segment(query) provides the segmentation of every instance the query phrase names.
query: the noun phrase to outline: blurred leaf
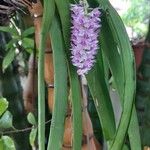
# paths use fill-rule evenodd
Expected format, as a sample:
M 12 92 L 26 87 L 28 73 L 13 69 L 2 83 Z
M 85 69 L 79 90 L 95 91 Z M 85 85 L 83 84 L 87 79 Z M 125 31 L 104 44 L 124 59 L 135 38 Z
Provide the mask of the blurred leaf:
M 18 37 L 18 33 L 17 30 L 8 26 L 4 27 L 6 26 L 0 26 L 0 31 L 7 32 L 16 37 L 17 35 Z
M 34 114 L 30 112 L 27 117 L 28 122 L 33 125 L 37 125 L 37 124 Z
M 6 111 L 2 116 L 0 119 L 0 128 L 5 129 L 13 127 L 12 122 L 13 118 L 12 114 L 8 111 Z
M 126 12 L 122 14 L 122 18 L 124 22 L 127 26 L 132 28 L 133 32 L 137 34 L 136 37 L 136 38 L 138 37 L 142 37 L 146 34 L 145 29 L 147 29 L 147 25 L 150 15 L 150 10 L 149 12 L 150 5 L 150 1 L 148 0 L 134 0 L 132 1 L 133 0 L 129 1 L 129 7 Z
M 17 42 L 17 39 L 14 39 L 14 38 L 10 40 L 6 45 L 6 49 L 8 50 L 15 46 L 14 44 Z
M 33 50 L 34 49 L 28 48 L 24 50 L 26 50 L 26 52 L 29 52 L 27 53 L 32 54 Z M 38 53 L 37 51 L 37 55 L 38 57 Z
M 10 137 L 6 136 L 2 136 L 2 138 L 4 146 L 4 150 L 16 150 L 14 142 Z
M 29 136 L 29 140 L 32 147 L 35 147 L 35 142 L 37 134 L 37 128 L 32 128 L 32 129 Z
M 4 72 L 6 68 L 7 69 L 10 64 L 11 64 L 14 59 L 15 55 L 15 49 L 13 48 L 11 48 L 4 58 L 2 65 L 2 68 Z
M 5 112 L 8 107 L 8 101 L 4 98 L 0 98 L 0 116 Z
M 35 28 L 33 27 L 29 27 L 31 28 L 27 28 L 22 34 L 23 37 L 26 37 L 33 34 L 35 32 Z
M 126 145 L 124 145 L 123 148 L 123 150 L 129 150 L 128 146 Z
M 34 47 L 34 40 L 30 38 L 23 38 L 22 41 L 22 46 L 26 49 L 33 49 Z

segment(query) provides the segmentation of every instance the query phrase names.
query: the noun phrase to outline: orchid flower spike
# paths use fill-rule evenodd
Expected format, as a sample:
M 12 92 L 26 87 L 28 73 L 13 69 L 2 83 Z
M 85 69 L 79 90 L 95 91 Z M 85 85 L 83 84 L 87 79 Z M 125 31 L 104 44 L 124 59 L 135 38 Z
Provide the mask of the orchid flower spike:
M 80 76 L 87 74 L 89 70 L 93 67 L 94 63 L 96 62 L 95 57 L 97 53 L 98 47 L 99 49 L 98 42 L 98 38 L 100 31 L 101 24 L 99 23 L 101 22 L 100 17 L 101 13 L 99 9 L 99 8 L 90 9 L 88 5 L 85 6 L 85 4 L 82 0 L 79 4 L 72 4 L 71 7 L 71 16 L 72 20 L 71 35 L 71 54 L 72 54 L 71 58 L 73 65 L 77 67 L 77 71 L 78 75 L 82 75 Z

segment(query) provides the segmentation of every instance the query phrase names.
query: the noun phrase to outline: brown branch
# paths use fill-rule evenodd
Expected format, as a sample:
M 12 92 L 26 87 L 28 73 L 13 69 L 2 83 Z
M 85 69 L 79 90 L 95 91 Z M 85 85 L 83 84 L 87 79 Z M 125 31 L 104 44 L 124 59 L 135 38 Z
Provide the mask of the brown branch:
M 15 8 L 7 6 L 1 5 L 0 6 L 0 10 L 1 8 L 0 13 L 2 14 L 9 15 L 13 13 L 14 9 Z
M 27 0 L 11 0 L 11 1 L 9 0 L 5 0 L 5 3 L 10 5 L 16 8 L 16 6 L 25 7 L 31 7 L 31 2 Z
M 0 8 L 6 10 L 14 10 L 12 6 L 10 7 L 11 6 L 0 5 Z
M 15 1 L 17 0 L 12 0 L 13 3 L 17 5 L 19 5 L 23 7 L 31 7 L 32 6 L 31 2 L 30 2 L 27 0 L 19 0 Z
M 0 130 L 0 133 L 1 135 L 12 134 L 26 132 L 32 130 L 34 128 L 38 128 L 38 126 L 34 126 L 30 127 L 22 129 L 16 129 L 2 132 Z M 52 120 L 49 120 L 45 122 L 45 125 L 49 124 L 51 121 Z

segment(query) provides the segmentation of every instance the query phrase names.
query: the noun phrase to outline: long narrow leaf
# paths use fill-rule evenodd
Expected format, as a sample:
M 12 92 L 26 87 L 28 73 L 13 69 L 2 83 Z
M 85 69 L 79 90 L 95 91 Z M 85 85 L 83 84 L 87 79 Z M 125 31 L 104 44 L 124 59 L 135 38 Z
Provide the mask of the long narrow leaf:
M 131 92 L 132 94 L 130 95 L 130 92 L 125 93 L 131 97 L 130 102 L 130 107 L 127 106 L 125 111 L 124 109 L 124 113 L 126 112 L 128 107 L 128 118 L 126 124 L 122 129 L 123 130 L 123 134 L 121 132 L 121 124 L 120 126 L 120 136 L 117 137 L 119 141 L 123 142 L 118 144 L 116 139 L 116 143 L 117 144 L 121 146 L 119 147 L 123 146 L 124 137 L 125 139 L 125 134 L 127 130 L 128 125 L 129 124 L 129 130 L 128 131 L 130 143 L 132 148 L 134 144 L 134 149 L 141 149 L 140 142 L 141 144 L 140 139 L 138 123 L 136 119 L 136 113 L 134 108 L 132 114 L 132 116 L 131 114 L 132 106 L 133 98 L 135 86 L 135 74 L 133 70 L 134 70 L 133 63 L 132 51 L 129 42 L 124 26 L 123 27 L 119 17 L 118 16 L 118 15 L 108 2 L 108 0 L 102 1 L 98 0 L 101 7 L 107 12 L 107 16 L 105 16 L 108 20 L 109 24 L 106 23 L 105 26 L 103 22 L 102 28 L 104 29 L 106 26 L 107 30 L 103 31 L 107 33 L 105 38 L 113 40 L 114 38 L 114 48 L 110 43 L 112 42 L 106 43 L 107 42 L 108 42 L 106 39 L 105 43 L 105 50 L 109 51 L 110 52 L 105 54 L 109 57 L 109 53 L 113 52 L 118 53 L 118 51 L 120 55 L 119 57 L 115 57 L 115 62 L 116 62 L 117 59 L 122 59 L 123 63 L 120 63 L 119 62 L 120 67 L 117 67 L 116 63 L 110 63 L 112 59 L 108 59 L 113 75 L 116 85 L 118 91 L 121 99 L 121 103 L 123 107 L 125 98 L 124 95 L 127 88 L 131 87 Z M 131 80 L 132 86 L 127 87 L 125 83 L 127 79 Z M 137 130 L 136 134 L 135 134 L 132 129 L 133 125 L 135 128 L 133 129 Z M 112 51 L 115 49 L 115 42 L 117 47 L 117 51 Z M 127 75 L 130 70 L 131 75 L 130 77 Z M 124 76 L 119 76 L 120 72 L 124 73 L 122 75 Z M 118 82 L 118 76 L 121 80 L 121 82 Z M 131 121 L 130 125 L 129 123 L 130 119 L 130 114 L 131 116 Z M 122 139 L 120 140 L 120 139 L 121 133 L 122 135 Z M 127 68 L 130 64 L 131 68 Z M 109 30 L 109 25 L 110 25 L 111 30 Z M 119 68 L 118 73 L 116 68 Z M 134 136 L 135 140 L 132 140 Z M 117 150 L 117 147 L 113 148 Z M 121 64 L 123 65 L 123 69 L 121 65 Z M 114 65 L 116 67 L 111 67 Z M 118 22 L 119 20 L 119 24 L 118 26 Z M 112 37 L 111 33 L 113 33 Z M 124 88 L 126 88 L 125 90 L 124 92 Z M 126 60 L 129 59 L 131 60 Z M 122 117 L 123 119 L 123 114 Z
M 82 118 L 81 101 L 82 101 L 81 94 L 81 88 L 79 83 L 79 79 L 75 70 L 76 69 L 71 68 L 71 64 L 70 67 L 70 76 L 71 92 L 72 104 L 73 120 L 73 150 L 81 150 L 82 133 Z
M 69 52 L 70 44 L 70 13 L 69 9 L 70 5 L 68 0 L 63 1 L 61 0 L 55 0 L 57 6 L 61 21 L 62 28 L 65 45 L 67 54 L 68 64 L 69 76 L 70 80 L 71 92 L 72 105 L 73 119 L 73 150 L 81 150 L 82 129 L 82 120 L 81 103 L 81 91 L 79 81 L 79 79 L 77 75 L 76 71 L 72 65 L 71 66 L 70 59 L 70 50 Z
M 106 55 L 107 61 L 108 61 L 111 72 L 115 80 L 116 85 L 119 93 L 120 96 L 121 94 L 121 98 L 123 98 L 124 92 L 125 79 L 124 70 L 124 66 L 122 58 L 121 52 L 118 47 L 117 43 L 114 39 L 112 32 L 108 23 L 107 24 L 106 16 L 107 15 L 103 14 L 102 19 L 102 23 L 101 34 L 100 38 L 101 48 L 104 54 L 105 57 Z
M 41 33 L 39 48 L 39 52 L 38 69 L 38 137 L 39 149 L 41 150 L 45 150 L 45 92 L 44 75 L 44 56 L 45 44 L 47 36 L 48 30 L 49 32 L 50 25 L 52 21 L 52 19 L 54 15 L 55 9 L 55 5 L 53 0 L 45 0 L 44 3 L 44 10 L 42 26 Z
M 50 132 L 48 147 L 48 150 L 53 149 L 61 150 L 62 149 L 62 145 L 64 132 L 64 122 L 67 109 L 67 101 L 68 97 L 67 90 L 68 92 L 67 81 L 67 64 L 64 48 L 63 40 L 60 27 L 59 28 L 58 22 L 55 18 L 51 27 L 50 32 L 51 39 L 53 52 L 54 64 L 54 106 L 53 112 L 51 125 Z
M 112 71 L 113 77 L 116 84 L 117 90 L 121 99 L 121 103 L 123 107 L 124 95 L 125 77 L 124 72 L 124 64 L 122 58 L 123 60 L 124 48 L 123 50 L 118 48 L 117 43 L 115 40 L 114 36 L 113 36 L 110 28 L 108 23 L 107 22 L 105 18 L 103 19 L 102 20 L 102 35 L 100 39 L 102 48 L 102 51 L 103 49 L 106 56 L 107 56 L 111 71 Z M 137 148 L 135 149 L 139 149 L 140 147 L 140 141 L 139 134 L 137 137 L 137 133 L 139 133 L 139 128 L 136 119 L 136 115 L 135 108 L 132 113 L 131 121 L 133 127 L 133 122 L 135 127 L 134 130 L 131 130 L 130 127 L 131 123 L 130 122 L 128 134 L 129 134 L 129 140 L 132 141 L 134 140 L 130 140 L 130 137 L 133 137 L 134 133 L 136 133 L 134 142 L 137 141 L 136 143 L 131 143 L 129 144 L 136 145 Z M 135 129 L 138 132 L 134 132 Z M 128 78 L 127 76 L 126 78 Z
M 141 145 L 142 146 L 140 137 L 140 133 L 138 124 L 138 120 L 136 110 L 134 105 L 132 112 L 131 118 L 129 126 L 128 133 L 130 144 L 131 150 L 137 149 L 135 150 L 140 150 L 142 149 Z
M 115 123 L 114 114 L 108 89 L 105 80 L 104 70 L 102 62 L 102 56 L 101 58 L 99 54 L 98 58 L 99 63 L 95 64 L 95 66 L 89 73 L 86 77 L 87 77 L 88 85 L 90 89 L 93 99 L 95 103 L 96 108 L 100 119 L 103 132 L 104 136 L 106 140 L 112 140 L 114 136 L 115 132 Z
M 110 4 L 109 7 L 109 15 L 107 18 L 109 23 L 111 27 L 111 31 L 112 31 L 115 36 L 116 34 L 119 49 L 124 49 L 124 52 L 122 53 L 124 66 L 125 78 L 124 100 L 123 107 L 123 111 L 120 122 L 114 142 L 111 149 L 114 150 L 119 150 L 123 147 L 123 143 L 125 138 L 125 135 L 127 131 L 129 124 L 133 106 L 134 95 L 135 91 L 135 75 L 133 63 L 134 65 L 134 63 L 132 50 L 130 45 L 128 37 L 122 22 L 120 18 L 114 9 Z

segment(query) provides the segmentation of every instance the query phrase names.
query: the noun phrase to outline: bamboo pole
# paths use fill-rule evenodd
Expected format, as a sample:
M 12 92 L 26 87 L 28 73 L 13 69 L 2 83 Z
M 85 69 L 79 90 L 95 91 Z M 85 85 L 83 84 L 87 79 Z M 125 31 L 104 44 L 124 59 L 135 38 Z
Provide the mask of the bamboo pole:
M 144 149 L 145 150 L 150 150 L 150 147 L 145 146 Z

